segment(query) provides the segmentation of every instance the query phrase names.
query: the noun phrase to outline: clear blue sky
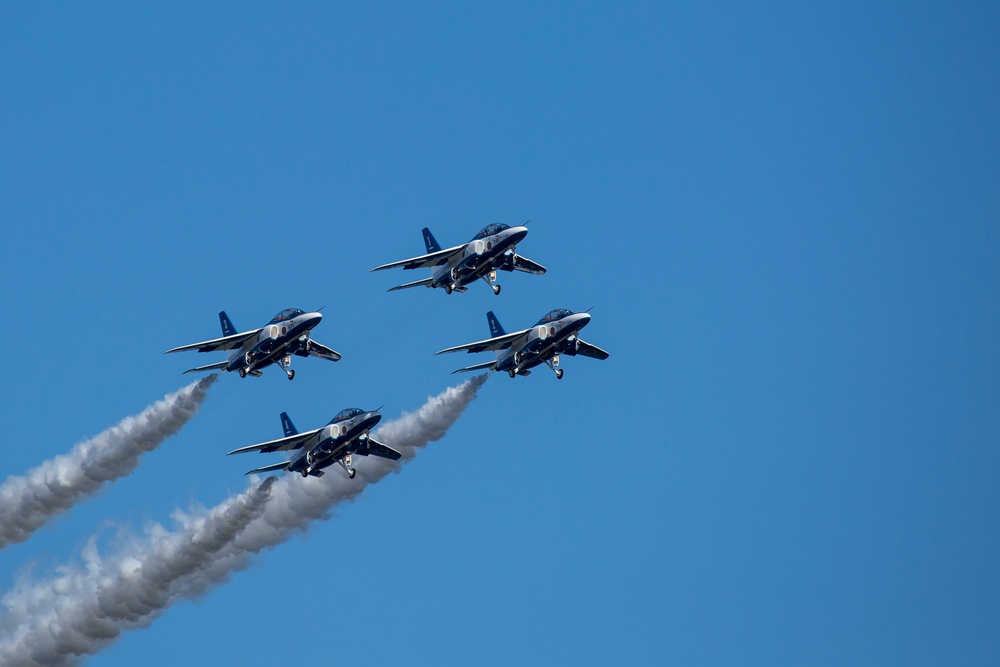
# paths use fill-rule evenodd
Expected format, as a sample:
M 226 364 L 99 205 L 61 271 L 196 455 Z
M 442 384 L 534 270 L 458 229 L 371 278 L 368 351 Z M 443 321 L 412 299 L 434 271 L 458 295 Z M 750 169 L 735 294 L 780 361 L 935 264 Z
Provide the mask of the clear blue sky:
M 87 664 L 682 664 L 936 665 L 1000 663 L 1000 356 L 998 352 L 1000 236 L 1000 10 L 995 3 L 856 3 L 816 8 L 796 4 L 418 3 L 359 7 L 348 3 L 7 4 L 0 8 L 0 190 L 2 307 L 7 355 L 0 410 L 7 428 L 1 477 L 25 471 L 190 381 L 181 371 L 222 355 L 162 355 L 170 347 L 216 336 L 222 308 L 240 329 L 259 326 L 284 307 L 327 308 L 314 337 L 344 354 L 341 363 L 297 360 L 294 383 L 272 369 L 259 379 L 220 378 L 199 415 L 134 473 L 0 556 L 2 590 L 31 562 L 38 577 L 77 555 L 93 533 L 113 553 L 118 529 L 136 531 L 196 502 L 211 505 L 244 486 L 248 460 L 224 452 L 281 435 L 278 413 L 287 410 L 301 429 L 320 425 L 345 406 L 378 407 L 391 419 L 458 380 L 450 370 L 483 359 L 432 352 L 486 337 L 489 308 L 511 329 L 527 326 L 551 308 L 595 309 L 584 338 L 612 352 L 608 362 L 569 358 L 562 382 L 543 368 L 528 378 L 493 377 L 453 430 L 404 469 L 198 601 L 176 605 L 148 629 L 131 633 Z M 419 229 L 429 225 L 443 246 L 464 242 L 486 223 L 530 220 L 522 252 L 550 269 L 546 276 L 505 275 L 499 298 L 479 284 L 462 296 L 424 289 L 384 293 L 416 272 L 369 273 L 370 267 L 423 252 Z

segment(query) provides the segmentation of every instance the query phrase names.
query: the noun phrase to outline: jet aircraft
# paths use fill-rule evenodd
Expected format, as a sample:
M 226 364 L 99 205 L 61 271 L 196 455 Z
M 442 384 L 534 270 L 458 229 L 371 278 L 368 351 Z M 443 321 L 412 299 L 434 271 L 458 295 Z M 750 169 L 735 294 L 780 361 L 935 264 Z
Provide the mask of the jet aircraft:
M 502 288 L 496 281 L 496 270 L 512 271 L 516 270 L 539 275 L 546 273 L 545 267 L 515 253 L 516 246 L 528 233 L 526 225 L 512 227 L 501 223 L 493 223 L 483 228 L 467 243 L 442 250 L 427 227 L 422 230 L 427 251 L 424 255 L 375 267 L 372 271 L 400 267 L 404 269 L 433 268 L 432 277 L 392 287 L 389 291 L 421 286 L 444 289 L 448 295 L 453 291 L 466 292 L 468 285 L 481 278 L 498 296 Z
M 492 311 L 486 314 L 492 337 L 486 340 L 444 349 L 436 354 L 466 350 L 470 353 L 497 350 L 496 360 L 458 369 L 452 373 L 485 369 L 508 373 L 512 379 L 516 375 L 528 376 L 531 368 L 545 363 L 554 371 L 558 379 L 562 379 L 564 371 L 558 367 L 560 355 L 576 356 L 581 355 L 603 360 L 609 358 L 609 353 L 580 339 L 578 333 L 592 319 L 588 312 L 577 313 L 564 309 L 556 309 L 549 312 L 531 328 L 507 334 Z
M 291 450 L 301 450 L 289 460 L 251 470 L 247 474 L 281 470 L 300 473 L 304 477 L 325 475 L 322 469 L 338 462 L 352 480 L 357 472 L 352 466 L 352 455 L 373 455 L 397 461 L 402 456 L 399 452 L 371 437 L 369 432 L 382 418 L 378 411 L 363 411 L 357 408 L 347 408 L 338 413 L 326 426 L 306 432 L 299 433 L 285 412 L 280 415 L 284 434 L 284 438 L 233 450 L 229 454 L 257 451 L 264 453 Z
M 342 357 L 339 353 L 311 339 L 308 334 L 323 318 L 319 312 L 305 312 L 299 309 L 290 308 L 280 311 L 265 327 L 238 333 L 224 310 L 219 315 L 224 337 L 170 349 L 167 353 L 196 349 L 199 353 L 220 350 L 229 352 L 227 360 L 190 369 L 184 373 L 212 370 L 238 371 L 241 377 L 262 375 L 261 369 L 276 363 L 286 374 L 289 380 L 293 379 L 295 372 L 289 368 L 292 354 L 303 357 L 312 356 L 337 362 Z

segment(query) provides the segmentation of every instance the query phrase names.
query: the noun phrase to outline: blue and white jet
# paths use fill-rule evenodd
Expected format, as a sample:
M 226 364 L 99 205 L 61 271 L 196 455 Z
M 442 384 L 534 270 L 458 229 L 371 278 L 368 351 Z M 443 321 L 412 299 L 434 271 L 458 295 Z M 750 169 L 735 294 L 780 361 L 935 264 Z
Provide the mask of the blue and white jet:
M 505 331 L 492 311 L 486 314 L 492 337 L 486 340 L 444 349 L 436 354 L 455 352 L 464 350 L 470 353 L 497 350 L 497 358 L 493 361 L 458 369 L 454 373 L 484 369 L 501 372 L 506 371 L 512 378 L 518 375 L 526 376 L 531 373 L 529 369 L 544 363 L 554 371 L 558 379 L 562 379 L 564 371 L 558 367 L 560 355 L 576 356 L 581 355 L 603 360 L 609 358 L 609 353 L 579 338 L 578 332 L 589 323 L 591 317 L 587 312 L 577 313 L 564 309 L 554 309 L 548 313 L 531 328 L 511 333 Z
M 339 353 L 309 338 L 310 331 L 320 323 L 322 316 L 319 312 L 305 312 L 299 309 L 290 308 L 281 311 L 265 327 L 238 333 L 224 310 L 219 315 L 224 337 L 170 349 L 167 353 L 191 350 L 206 352 L 221 350 L 229 352 L 227 360 L 190 369 L 184 373 L 212 370 L 237 371 L 241 377 L 262 375 L 261 369 L 276 363 L 286 374 L 289 380 L 293 379 L 295 372 L 289 368 L 292 354 L 303 357 L 312 356 L 336 362 L 342 358 Z
M 372 455 L 394 460 L 401 458 L 401 453 L 371 437 L 369 432 L 382 418 L 378 411 L 364 411 L 357 408 L 347 408 L 338 413 L 325 427 L 299 433 L 285 412 L 280 415 L 284 434 L 284 438 L 232 450 L 229 454 L 257 451 L 264 453 L 279 451 L 300 450 L 289 460 L 248 471 L 246 474 L 261 473 L 279 470 L 299 473 L 304 477 L 313 476 L 320 477 L 325 474 L 322 469 L 339 462 L 352 480 L 357 472 L 352 466 L 352 455 Z
M 375 267 L 372 271 L 401 267 L 405 269 L 432 268 L 434 274 L 429 278 L 400 285 L 387 290 L 391 291 L 420 286 L 444 289 L 447 294 L 457 291 L 466 293 L 469 284 L 481 279 L 488 284 L 497 296 L 502 288 L 496 281 L 496 271 L 501 270 L 511 272 L 516 270 L 538 275 L 546 273 L 545 267 L 515 253 L 516 245 L 529 233 L 525 225 L 512 227 L 501 223 L 493 223 L 483 228 L 467 243 L 442 250 L 427 227 L 422 230 L 427 251 L 424 255 Z

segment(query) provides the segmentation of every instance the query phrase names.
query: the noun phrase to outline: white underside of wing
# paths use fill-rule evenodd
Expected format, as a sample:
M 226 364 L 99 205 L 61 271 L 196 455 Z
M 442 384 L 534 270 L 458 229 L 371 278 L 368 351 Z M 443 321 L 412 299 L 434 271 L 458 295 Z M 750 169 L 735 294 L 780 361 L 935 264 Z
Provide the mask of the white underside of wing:
M 386 264 L 373 268 L 372 271 L 377 271 L 392 268 L 402 267 L 408 269 L 412 269 L 436 266 L 446 262 L 450 257 L 464 249 L 467 245 L 463 245 L 457 246 L 432 253 L 396 262 Z
M 220 350 L 228 350 L 240 347 L 247 340 L 257 335 L 263 329 L 259 328 L 258 329 L 240 333 L 225 337 L 182 346 L 168 350 L 166 353 L 170 353 L 197 349 L 204 352 Z
M 525 337 L 532 329 L 528 329 L 472 343 L 447 348 L 436 353 L 439 354 L 468 350 L 470 352 L 479 352 L 491 350 L 498 350 L 510 346 L 521 337 Z
M 267 452 L 280 451 L 285 451 L 302 447 L 306 442 L 322 430 L 322 428 L 304 432 L 283 438 L 236 449 L 227 454 L 234 454 L 255 451 Z

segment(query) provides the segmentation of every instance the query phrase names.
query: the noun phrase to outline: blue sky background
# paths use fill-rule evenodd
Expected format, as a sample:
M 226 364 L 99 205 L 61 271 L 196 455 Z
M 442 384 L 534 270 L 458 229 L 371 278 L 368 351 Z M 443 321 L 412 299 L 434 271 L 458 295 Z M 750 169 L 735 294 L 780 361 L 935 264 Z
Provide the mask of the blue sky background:
M 242 472 L 266 459 L 223 456 L 229 449 L 280 436 L 278 413 L 286 409 L 300 429 L 318 427 L 343 407 L 383 408 L 390 419 L 459 380 L 449 371 L 487 358 L 432 353 L 487 336 L 485 312 L 492 308 L 508 329 L 526 327 L 553 307 L 595 308 L 584 338 L 612 352 L 608 362 L 568 358 L 561 383 L 543 367 L 529 378 L 492 377 L 457 426 L 409 465 L 197 602 L 185 602 L 89 661 L 88 665 L 281 664 L 319 660 L 355 664 L 994 664 L 1000 661 L 1000 486 L 1000 355 L 998 349 L 1000 10 L 995 3 L 844 3 L 822 8 L 776 4 L 427 3 L 362 7 L 333 3 L 3 5 L 0 9 L 0 183 L 2 309 L 8 354 L 0 411 L 8 428 L 1 474 L 19 474 L 189 382 L 181 371 L 222 355 L 162 355 L 165 349 L 219 335 L 217 312 L 225 308 L 239 330 L 259 326 L 284 307 L 327 308 L 314 337 L 344 354 L 340 363 L 298 359 L 294 383 L 272 369 L 259 379 L 221 378 L 196 418 L 126 478 L 0 556 L 4 591 L 29 562 L 40 576 L 69 559 L 99 530 L 109 551 L 120 526 L 132 531 L 193 503 L 214 504 L 246 484 Z M 478 285 L 462 296 L 422 289 L 386 294 L 386 288 L 427 272 L 368 273 L 372 266 L 422 253 L 420 227 L 429 226 L 443 246 L 464 242 L 486 223 L 530 220 L 522 252 L 550 269 L 546 276 L 503 275 L 501 297 Z

